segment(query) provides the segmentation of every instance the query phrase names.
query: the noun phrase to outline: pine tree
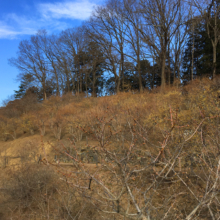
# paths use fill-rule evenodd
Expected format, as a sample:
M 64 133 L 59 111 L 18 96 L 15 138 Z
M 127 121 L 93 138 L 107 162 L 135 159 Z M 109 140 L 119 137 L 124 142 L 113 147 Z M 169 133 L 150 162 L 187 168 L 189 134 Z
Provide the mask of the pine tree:
M 212 75 L 212 66 L 213 56 L 212 45 L 207 33 L 206 29 L 206 25 L 207 26 L 205 22 L 200 22 L 196 25 L 194 30 L 189 32 L 188 39 L 185 50 L 183 60 L 183 72 L 182 79 L 184 83 L 186 83 L 191 80 L 192 55 L 192 51 L 194 50 L 193 64 L 193 78 L 206 76 L 211 77 Z M 219 60 L 220 58 L 220 44 L 218 44 L 217 47 L 217 60 Z M 218 75 L 220 72 L 220 63 L 218 62 L 217 61 L 216 72 Z M 194 39 L 194 46 L 193 43 L 193 37 Z

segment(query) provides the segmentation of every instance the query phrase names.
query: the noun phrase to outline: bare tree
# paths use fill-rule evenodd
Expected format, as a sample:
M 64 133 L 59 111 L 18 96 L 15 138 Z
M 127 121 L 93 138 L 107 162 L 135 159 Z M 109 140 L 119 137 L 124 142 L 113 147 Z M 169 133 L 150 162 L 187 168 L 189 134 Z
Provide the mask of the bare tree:
M 201 1 L 193 0 L 193 4 L 194 8 L 196 8 L 200 14 L 201 17 L 205 20 L 206 24 L 207 32 L 208 36 L 211 41 L 213 50 L 213 55 L 212 74 L 212 78 L 214 79 L 216 76 L 216 60 L 217 54 L 216 50 L 220 39 L 220 24 L 219 22 L 220 4 L 218 0 L 203 0 Z
M 62 32 L 60 38 L 60 42 L 62 46 L 61 48 L 64 53 L 57 53 L 61 55 L 59 55 L 59 61 L 61 65 L 64 69 L 64 75 L 65 73 L 67 79 L 69 80 L 69 76 L 71 72 L 72 73 L 70 77 L 72 81 L 72 84 L 76 86 L 75 90 L 79 93 L 83 91 L 82 90 L 83 76 L 82 77 L 83 72 L 81 68 L 80 61 L 80 54 L 83 48 L 83 44 L 84 39 L 82 35 L 82 33 L 79 29 L 75 30 L 76 29 L 66 29 L 68 30 Z M 68 88 L 70 82 L 68 80 Z
M 55 58 L 57 63 L 56 64 L 57 72 L 59 72 L 60 87 L 64 93 L 67 92 L 71 92 L 71 80 L 72 82 L 72 91 L 75 90 L 75 86 L 74 79 L 73 75 L 72 70 L 74 63 L 73 57 L 71 55 L 66 49 L 65 45 L 63 43 L 62 39 L 58 37 L 54 37 L 50 39 L 51 43 L 51 50 Z
M 56 84 L 56 95 L 59 96 L 60 94 L 59 78 L 59 74 L 57 64 L 56 58 L 55 54 L 53 50 L 53 46 L 56 38 L 54 35 L 50 36 L 47 36 L 47 34 L 46 30 L 39 30 L 36 37 L 38 38 L 40 48 L 43 52 L 47 60 L 49 68 L 50 66 L 51 68 L 49 70 L 55 78 Z
M 180 74 L 182 62 L 184 47 L 186 43 L 188 34 L 194 31 L 194 27 L 199 21 L 198 17 L 194 17 L 192 9 L 189 5 L 185 4 L 184 3 L 184 7 L 180 7 L 178 19 L 179 27 L 174 35 L 172 40 L 170 43 L 170 50 L 174 65 L 174 84 L 180 85 L 181 81 L 181 76 Z M 194 48 L 192 48 L 192 56 L 193 58 Z
M 125 33 L 126 37 L 125 39 L 128 45 L 130 50 L 125 54 L 129 59 L 133 60 L 136 64 L 136 69 L 138 73 L 139 91 L 143 93 L 143 82 L 141 72 L 141 56 L 143 57 L 144 53 L 143 50 L 143 46 L 141 36 L 139 29 L 141 28 L 142 19 L 143 19 L 142 15 L 139 9 L 138 1 L 134 0 L 129 0 L 127 1 L 123 1 L 123 5 L 120 11 L 120 13 L 126 20 L 125 24 L 127 27 Z
M 100 45 L 105 53 L 105 56 L 108 62 L 107 63 L 106 70 L 111 72 L 114 76 L 115 80 L 115 91 L 118 92 L 120 91 L 120 85 L 122 82 L 122 91 L 124 87 L 124 75 L 125 53 L 125 29 L 127 28 L 125 24 L 126 21 L 123 16 L 119 13 L 118 4 L 120 4 L 120 1 L 113 0 L 107 2 L 107 7 L 99 7 L 94 11 L 93 15 L 90 20 L 87 24 L 87 32 L 90 37 L 91 38 Z
M 144 22 L 139 30 L 141 32 L 144 41 L 149 48 L 154 51 L 154 53 L 159 59 L 161 67 L 161 88 L 163 91 L 166 81 L 166 77 L 165 72 L 166 62 L 167 56 L 168 46 L 180 25 L 178 17 L 180 16 L 179 12 L 181 5 L 181 0 L 174 0 L 170 1 L 166 0 L 158 1 L 160 0 L 154 0 L 152 1 L 140 1 L 141 9 L 144 18 Z
M 13 58 L 9 59 L 9 61 L 10 65 L 14 66 L 19 69 L 20 73 L 20 74 L 19 78 L 23 79 L 24 78 L 28 78 L 30 82 L 34 82 L 38 85 L 40 84 L 43 90 L 43 97 L 44 101 L 47 97 L 46 92 L 47 87 L 46 83 L 49 76 L 49 71 L 47 62 L 39 44 L 40 44 L 39 39 L 37 36 L 32 36 L 30 40 L 24 40 L 20 42 L 19 47 L 17 58 Z

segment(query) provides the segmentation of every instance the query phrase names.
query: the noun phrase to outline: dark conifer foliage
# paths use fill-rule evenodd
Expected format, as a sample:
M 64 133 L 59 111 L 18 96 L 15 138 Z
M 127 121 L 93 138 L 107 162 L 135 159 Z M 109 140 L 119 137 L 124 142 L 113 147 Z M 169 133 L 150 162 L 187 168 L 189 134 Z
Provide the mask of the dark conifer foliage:
M 183 73 L 182 77 L 184 82 L 190 81 L 191 77 L 192 57 L 192 50 L 194 50 L 193 64 L 193 78 L 199 77 L 200 78 L 204 76 L 211 77 L 212 77 L 213 50 L 212 45 L 212 44 L 209 38 L 206 29 L 206 25 L 208 24 L 200 22 L 202 23 L 197 24 L 194 30 L 194 32 L 189 32 L 189 33 L 183 59 Z M 216 55 L 217 59 L 216 68 L 216 74 L 220 74 L 220 44 L 218 43 L 216 51 L 217 51 Z M 194 48 L 193 45 L 193 37 L 194 39 Z

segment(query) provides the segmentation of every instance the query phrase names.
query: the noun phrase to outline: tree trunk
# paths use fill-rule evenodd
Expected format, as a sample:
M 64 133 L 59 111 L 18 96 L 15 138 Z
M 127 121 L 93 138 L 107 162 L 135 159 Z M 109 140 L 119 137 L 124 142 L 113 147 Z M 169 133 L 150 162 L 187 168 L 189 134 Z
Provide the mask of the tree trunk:
M 96 80 L 95 71 L 93 71 L 93 76 L 92 89 L 92 95 L 93 97 L 97 97 L 96 90 Z
M 80 91 L 79 84 L 80 86 L 79 80 L 80 82 L 79 77 L 79 73 L 77 73 L 77 91 L 78 95 Z
M 212 76 L 213 81 L 214 80 L 216 76 L 216 45 L 217 44 L 213 45 L 213 66 L 212 69 L 213 67 Z
M 67 91 L 69 94 L 70 90 L 70 82 L 68 76 L 67 79 L 67 83 L 66 81 L 67 87 Z
M 88 91 L 87 78 L 87 72 L 85 73 L 85 77 L 86 83 L 85 81 L 86 91 L 86 95 L 88 98 Z
M 48 58 L 50 61 L 53 68 L 56 81 L 56 96 L 59 96 L 60 95 L 59 80 L 57 72 L 56 67 L 53 61 L 54 60 L 52 60 L 49 58 Z
M 47 99 L 46 90 L 46 86 L 45 82 L 42 83 L 43 89 L 43 99 L 46 100 Z
M 139 56 L 138 54 L 137 67 L 138 71 L 139 83 L 139 92 L 142 93 L 143 91 L 142 78 L 141 74 L 140 61 Z
M 140 44 L 139 31 L 136 31 L 137 45 L 137 65 L 138 69 L 139 85 L 139 92 L 142 93 L 143 91 L 142 79 L 141 72 L 140 57 Z
M 79 91 L 82 93 L 83 92 L 82 87 L 83 80 L 82 77 L 82 72 L 80 67 L 80 86 Z
M 168 74 L 168 86 L 172 85 L 171 84 L 171 72 L 170 65 L 170 61 L 169 61 Z
M 155 73 L 153 69 L 152 78 L 151 85 L 151 89 L 154 89 L 154 85 Z
M 194 23 L 193 26 L 193 31 L 192 32 L 193 36 L 192 34 L 193 40 L 192 51 L 192 55 L 191 68 L 191 81 L 193 81 L 193 75 L 194 61 L 194 48 L 195 44 L 194 33 Z
M 216 49 L 219 39 L 218 39 L 219 37 L 219 33 L 217 36 L 217 32 L 219 32 L 217 25 L 217 13 L 219 13 L 219 9 L 220 8 L 216 9 L 216 5 L 214 3 L 215 18 L 214 33 L 214 42 L 212 42 L 213 48 L 213 68 L 212 79 L 215 80 L 216 76 Z
M 171 68 L 170 65 L 171 67 L 170 58 L 170 46 L 168 46 L 168 86 L 170 86 L 171 82 Z
M 74 77 L 72 77 L 72 81 L 71 79 L 73 87 L 72 88 L 72 89 L 73 94 L 75 92 L 76 94 L 76 83 Z
M 120 91 L 120 77 L 117 76 L 116 79 L 116 93 L 119 93 Z
M 113 72 L 115 79 L 115 92 L 118 93 L 120 92 L 120 69 L 119 72 L 119 76 L 117 75 L 115 66 L 114 65 L 113 63 Z
M 56 94 L 58 97 L 60 95 L 59 82 L 59 80 L 57 74 L 55 74 L 56 81 L 56 85 L 57 89 Z
M 70 83 L 69 76 L 67 68 L 65 68 L 66 80 L 67 92 L 70 92 Z
M 162 56 L 162 62 L 161 77 L 161 91 L 164 91 L 166 82 L 165 81 L 165 70 L 166 62 L 165 64 L 166 60 L 166 50 L 164 50 Z
M 123 50 L 123 46 L 120 47 L 121 53 L 121 63 L 120 67 L 121 65 L 121 69 L 122 83 L 122 90 L 123 92 L 125 87 L 124 78 L 124 57 Z

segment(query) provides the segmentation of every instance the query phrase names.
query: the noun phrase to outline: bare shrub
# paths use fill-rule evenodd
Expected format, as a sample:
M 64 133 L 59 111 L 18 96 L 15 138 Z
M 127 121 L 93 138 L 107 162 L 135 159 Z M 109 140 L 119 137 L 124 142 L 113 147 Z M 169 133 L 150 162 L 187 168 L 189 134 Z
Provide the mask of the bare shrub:
M 94 217 L 98 213 L 81 197 L 79 197 L 79 193 L 72 188 L 71 188 L 64 182 L 59 180 L 63 176 L 54 172 L 54 170 L 47 166 L 42 165 L 26 164 L 26 166 L 22 166 L 19 170 L 15 171 L 11 170 L 9 173 L 9 177 L 4 180 L 2 186 L 1 190 L 7 200 L 2 206 L 4 206 L 4 215 L 5 219 L 23 220 L 36 219 L 38 218 L 43 220 L 50 219 L 62 219 L 69 220 L 76 219 L 80 220 L 89 219 L 98 219 Z
M 22 145 L 24 146 L 20 146 L 17 153 L 20 158 L 22 163 L 30 163 L 34 162 L 37 163 L 39 158 L 38 155 L 38 151 L 39 143 L 35 141 L 27 141 L 27 142 Z
M 121 112 L 122 118 L 126 120 L 118 122 L 116 117 L 91 115 L 87 128 L 80 128 L 86 133 L 93 137 L 93 144 L 88 143 L 88 145 L 95 150 L 100 159 L 100 165 L 93 166 L 80 158 L 80 151 L 77 147 L 73 145 L 77 152 L 73 155 L 65 151 L 63 154 L 72 159 L 74 167 L 70 172 L 65 172 L 63 167 L 58 167 L 65 177 L 63 180 L 78 192 L 79 196 L 83 198 L 101 213 L 99 219 L 113 219 L 114 215 L 117 219 L 139 219 L 148 220 L 152 219 L 156 220 L 167 219 L 203 219 L 220 218 L 218 211 L 220 207 L 219 201 L 220 195 L 218 190 L 219 186 L 219 178 L 220 160 L 214 156 L 219 155 L 218 136 L 219 131 L 218 126 L 218 115 L 204 117 L 205 111 L 200 116 L 196 113 L 193 120 L 189 125 L 185 115 L 180 114 L 169 105 L 153 113 L 156 115 L 160 112 L 165 120 L 161 120 L 159 116 L 152 122 L 147 125 L 143 123 L 142 114 L 138 109 L 129 110 Z M 169 103 L 169 95 L 162 101 Z M 178 93 L 172 93 L 171 96 L 178 96 Z M 189 134 L 185 134 L 185 130 L 190 130 Z M 123 139 L 120 147 L 119 138 Z
M 38 216 L 42 216 L 43 217 L 48 215 L 47 210 L 48 206 L 47 205 L 50 200 L 54 200 L 54 194 L 56 193 L 57 183 L 56 176 L 54 172 L 49 168 L 45 166 L 41 166 L 33 165 L 29 164 L 29 165 L 24 166 L 19 170 L 15 172 L 11 172 L 10 178 L 5 180 L 3 183 L 4 192 L 9 198 L 8 202 L 12 205 L 11 210 L 14 210 L 14 214 L 19 213 L 23 216 L 30 215 L 31 213 L 33 216 L 36 211 Z

